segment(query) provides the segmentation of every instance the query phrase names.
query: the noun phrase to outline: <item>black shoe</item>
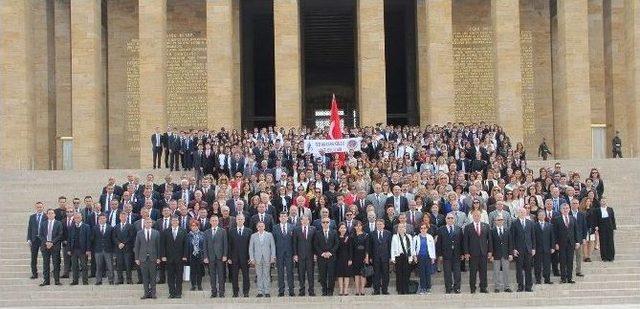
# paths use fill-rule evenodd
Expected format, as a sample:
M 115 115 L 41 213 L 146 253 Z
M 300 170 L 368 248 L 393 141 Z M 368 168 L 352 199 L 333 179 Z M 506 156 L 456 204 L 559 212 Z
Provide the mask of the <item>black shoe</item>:
M 567 280 L 567 283 L 571 284 L 575 284 L 576 282 L 575 281 L 570 279 L 571 280 Z
M 217 296 L 218 295 L 212 294 L 211 293 L 210 298 L 216 298 Z
M 489 293 L 487 289 L 480 289 L 480 293 L 486 293 L 484 294 Z
M 220 298 L 224 298 L 225 297 L 224 294 L 220 294 L 219 297 Z
M 51 284 L 48 282 L 43 282 L 38 286 L 42 286 L 41 287 L 43 286 L 47 286 Z
M 388 291 L 384 291 L 383 290 L 382 295 L 389 295 L 390 293 Z
M 102 282 L 96 282 L 95 285 L 100 286 L 98 285 L 102 285 Z
M 453 292 L 451 290 L 447 290 L 446 289 L 445 294 L 450 294 Z
M 298 296 L 301 297 L 305 296 L 305 292 L 299 292 Z
M 132 280 L 130 279 L 125 282 L 128 284 L 133 284 Z
M 268 293 L 263 296 L 268 298 L 271 297 L 270 294 L 269 295 Z
M 294 297 L 295 295 L 295 293 L 294 292 L 290 292 L 289 295 L 290 297 Z
M 69 278 L 69 276 L 67 273 L 66 275 L 63 275 L 59 278 Z
M 561 279 L 561 283 L 567 283 L 567 280 L 565 279 Z
M 37 279 L 38 277 L 38 275 L 37 274 L 33 274 L 30 278 L 31 279 Z
M 259 294 L 255 297 L 260 298 L 264 297 L 264 295 L 263 294 Z
M 587 262 L 591 262 L 593 261 L 589 258 L 588 258 L 584 261 Z
M 471 294 L 475 294 L 476 292 L 476 290 L 475 289 L 471 289 L 470 292 Z
M 321 296 L 322 295 L 323 296 L 327 296 L 328 295 L 327 292 L 322 292 Z
M 233 298 L 237 298 L 238 297 L 238 293 L 234 293 L 232 296 Z
M 536 279 L 535 284 L 539 284 L 537 285 L 541 284 L 541 280 L 537 280 Z
M 72 286 L 78 285 L 78 282 L 76 281 L 74 281 L 69 284 Z
M 512 290 L 509 288 L 507 288 L 503 291 L 506 293 L 512 293 Z
M 518 287 L 517 290 L 517 292 L 523 292 L 524 290 L 524 288 L 520 287 Z
M 533 288 L 526 288 L 525 291 L 528 292 L 533 292 L 532 289 Z
M 549 284 L 550 285 L 554 283 L 549 280 L 547 280 L 543 283 L 545 284 Z
M 454 290 L 455 295 L 456 294 L 460 294 L 461 293 L 459 289 L 455 289 L 457 290 Z
M 247 294 L 246 292 L 243 296 L 246 298 L 250 297 L 249 296 L 248 292 Z
M 58 281 L 59 282 L 55 282 L 56 287 L 57 286 L 61 286 L 62 284 L 62 283 Z
M 576 276 L 580 277 L 584 277 L 585 276 L 581 273 L 576 273 Z
M 309 295 L 311 297 L 315 297 L 316 296 L 314 292 L 310 292 Z
M 378 291 L 374 291 L 372 295 L 379 295 L 382 294 Z
M 117 285 L 121 285 L 124 284 L 124 281 L 117 281 L 116 283 Z
M 89 285 L 89 282 L 87 281 L 83 281 L 83 283 L 81 284 L 85 285 Z
M 183 297 L 180 295 L 176 295 L 177 296 L 173 297 L 179 299 Z
M 171 299 L 175 298 L 174 295 L 169 295 L 168 298 Z
M 149 298 L 148 295 L 144 295 L 139 299 L 143 300 Z
M 194 286 L 193 285 L 190 289 L 190 291 L 196 291 L 196 287 Z
M 278 293 L 278 297 L 284 297 L 284 293 Z
M 137 283 L 138 284 L 142 284 L 143 283 L 142 280 L 138 280 Z
M 498 293 L 501 291 L 498 289 L 494 289 L 494 293 Z
M 151 295 L 151 297 L 149 298 L 155 299 L 158 297 L 155 295 Z
M 204 289 L 200 286 L 198 286 L 197 289 L 198 291 L 202 291 Z
M 156 283 L 159 284 L 165 284 L 166 283 L 165 280 L 160 280 Z

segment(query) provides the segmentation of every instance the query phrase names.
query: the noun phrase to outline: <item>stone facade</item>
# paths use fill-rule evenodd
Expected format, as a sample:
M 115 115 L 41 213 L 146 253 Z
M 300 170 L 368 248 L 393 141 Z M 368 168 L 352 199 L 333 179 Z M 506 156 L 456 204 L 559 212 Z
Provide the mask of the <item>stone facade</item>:
M 112 0 L 103 2 L 96 0 L 6 1 L 0 5 L 1 74 L 0 151 L 2 168 L 41 169 L 62 168 L 62 137 L 73 138 L 73 164 L 76 169 L 149 167 L 151 163 L 150 134 L 157 127 L 177 126 L 181 129 L 199 127 L 240 129 L 243 119 L 241 44 L 241 0 Z M 530 158 L 534 158 L 539 142 L 545 137 L 557 158 L 582 158 L 592 156 L 592 127 L 606 126 L 606 153 L 610 156 L 610 140 L 616 130 L 621 132 L 625 156 L 637 156 L 640 148 L 638 125 L 640 99 L 639 6 L 635 0 L 564 0 L 552 9 L 548 0 L 419 0 L 416 4 L 416 82 L 420 125 L 453 121 L 497 123 L 505 127 L 514 142 L 523 142 Z M 383 0 L 355 1 L 356 88 L 359 125 L 373 125 L 387 120 L 385 41 L 385 6 Z M 276 125 L 288 127 L 302 125 L 304 82 L 300 0 L 273 0 L 275 101 Z

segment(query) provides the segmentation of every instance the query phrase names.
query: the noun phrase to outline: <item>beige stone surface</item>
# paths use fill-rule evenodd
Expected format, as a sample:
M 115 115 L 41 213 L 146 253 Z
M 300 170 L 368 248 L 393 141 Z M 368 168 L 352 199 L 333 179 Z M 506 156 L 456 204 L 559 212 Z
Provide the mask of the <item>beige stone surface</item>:
M 588 32 L 588 2 L 583 0 L 567 0 L 558 2 L 557 15 L 557 57 L 554 61 L 554 65 L 558 64 L 553 78 L 558 80 L 557 87 L 554 91 L 554 107 L 555 157 L 560 158 L 591 158 L 592 152 L 590 113 Z
M 61 137 L 72 137 L 72 131 L 71 79 L 71 32 L 70 9 L 70 0 L 52 1 L 54 2 L 54 23 L 53 27 L 54 35 L 55 63 L 54 67 L 55 97 L 55 131 L 56 139 Z M 62 143 L 58 140 L 56 140 L 55 161 L 55 168 L 62 168 Z
M 35 137 L 32 124 L 33 116 L 33 88 L 31 50 L 32 34 L 30 13 L 31 9 L 31 3 L 23 0 L 12 0 L 3 2 L 0 6 L 0 92 L 2 96 L 0 112 L 0 159 L 0 168 L 13 169 L 27 169 L 32 168 L 34 159 Z
M 72 103 L 73 160 L 73 169 L 96 169 L 105 167 L 106 154 L 103 148 L 107 141 L 103 139 L 103 135 L 106 130 L 106 119 L 102 113 L 105 103 L 103 92 L 104 69 L 102 65 L 102 53 L 101 0 L 71 0 L 71 37 Z
M 603 0 L 589 0 L 588 11 L 589 9 L 589 49 L 590 81 L 591 121 L 594 124 L 603 124 L 607 122 L 606 116 L 605 93 L 605 72 L 604 49 L 605 45 Z
M 157 125 L 164 130 L 167 122 L 166 111 L 166 57 L 167 17 L 166 0 L 139 0 L 139 32 L 140 82 L 140 100 L 139 104 L 140 114 L 140 167 L 145 168 L 153 164 L 150 137 Z
M 276 125 L 286 127 L 299 127 L 302 123 L 302 85 L 300 35 L 300 27 L 299 4 L 299 0 L 273 0 L 274 36 L 274 54 L 275 76 L 275 103 Z
M 358 87 L 357 91 L 358 97 L 359 122 L 360 126 L 371 126 L 377 123 L 386 123 L 386 81 L 385 50 L 384 11 L 384 0 L 359 0 L 357 6 L 357 40 L 358 44 L 357 55 L 358 78 L 357 79 Z
M 424 44 L 425 51 L 420 53 L 419 64 L 424 70 L 420 71 L 419 106 L 421 124 L 443 124 L 454 119 L 454 81 L 452 17 L 452 0 L 424 0 L 423 8 L 418 7 L 418 16 L 426 13 L 424 24 L 418 23 L 419 41 L 420 45 Z
M 494 54 L 495 100 L 496 104 L 497 122 L 508 132 L 512 145 L 523 141 L 522 75 L 521 70 L 520 20 L 519 1 L 507 0 L 491 0 L 492 16 Z
M 627 140 L 626 144 L 630 145 L 627 156 L 632 156 L 636 157 L 640 155 L 640 82 L 640 3 L 636 0 L 626 0 L 624 4 L 625 6 L 625 21 L 624 25 L 625 33 L 625 53 L 627 61 L 627 84 L 628 112 L 630 120 L 627 125 L 627 134 L 623 135 L 623 146 Z
M 237 72 L 234 67 L 234 13 L 232 0 L 215 0 L 206 2 L 207 24 L 206 28 L 207 38 L 207 59 L 208 81 L 208 127 L 216 130 L 222 127 L 228 128 L 240 128 L 240 119 L 237 115 L 240 110 L 239 98 L 237 98 L 235 88 L 239 87 L 238 80 L 235 76 Z
M 607 124 L 607 131 L 606 152 L 607 156 L 611 156 L 611 140 L 614 136 L 616 131 L 621 131 L 621 138 L 627 138 L 628 125 L 631 120 L 628 112 L 627 81 L 627 67 L 625 57 L 625 31 L 624 27 L 625 19 L 625 7 L 624 0 L 612 0 L 610 1 L 605 1 L 603 5 L 604 42 L 605 80 L 605 122 L 601 122 Z M 623 143 L 623 153 L 630 153 L 629 143 Z

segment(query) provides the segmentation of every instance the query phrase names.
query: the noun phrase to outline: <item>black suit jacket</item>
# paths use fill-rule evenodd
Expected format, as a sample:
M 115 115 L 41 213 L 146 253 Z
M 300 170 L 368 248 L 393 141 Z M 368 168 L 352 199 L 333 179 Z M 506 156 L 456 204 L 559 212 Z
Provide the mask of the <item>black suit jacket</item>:
M 400 212 L 405 212 L 409 210 L 407 197 L 401 196 L 400 197 Z M 392 196 L 387 198 L 385 204 L 393 204 L 395 208 L 394 197 L 395 196 Z
M 531 252 L 531 250 L 535 250 L 536 246 L 535 240 L 536 240 L 534 229 L 534 222 L 529 220 L 525 220 L 525 226 L 523 227 L 520 219 L 516 219 L 511 223 L 510 228 L 512 233 L 513 241 L 513 245 L 512 249 L 517 250 L 521 255 L 525 252 Z
M 479 236 L 476 232 L 474 223 L 473 222 L 465 226 L 464 231 L 464 253 L 473 256 L 482 256 L 487 257 L 487 253 L 492 252 L 493 247 L 489 224 L 480 222 L 480 226 L 481 232 Z
M 183 258 L 187 258 L 189 250 L 188 248 L 187 233 L 184 229 L 178 227 L 177 233 L 175 241 L 172 232 L 172 228 L 168 228 L 161 232 L 161 242 L 160 255 L 166 258 L 167 263 L 181 263 Z
M 576 222 L 579 236 L 578 241 L 578 242 L 582 242 L 582 240 L 586 240 L 587 239 L 588 229 L 589 227 L 587 222 L 585 213 L 578 211 L 577 214 L 577 218 Z M 571 215 L 574 216 L 574 212 L 571 212 Z
M 63 236 L 63 228 L 62 224 L 58 221 L 54 220 L 52 228 L 51 242 L 53 243 L 54 247 L 58 246 L 61 244 Z M 46 219 L 41 222 L 40 234 L 40 238 L 42 243 L 42 246 L 44 249 L 47 241 L 48 231 L 48 219 Z
M 82 223 L 79 227 L 74 223 L 69 230 L 68 247 L 67 251 L 72 251 L 78 250 L 83 253 L 91 250 L 91 227 L 87 224 Z
M 250 238 L 253 232 L 251 228 L 244 227 L 242 231 L 242 235 L 239 235 L 238 232 L 237 227 L 228 229 L 228 254 L 229 254 L 228 258 L 234 263 L 243 262 L 248 262 L 249 258 L 249 252 L 248 254 Z
M 463 230 L 457 226 L 453 226 L 453 230 L 450 236 L 446 225 L 438 229 L 438 235 L 436 245 L 436 253 L 438 257 L 442 257 L 446 260 L 458 260 L 464 251 L 464 239 Z
M 494 259 L 508 258 L 509 255 L 511 255 L 513 248 L 512 232 L 503 225 L 503 232 L 500 237 L 498 233 L 498 228 L 497 226 L 492 229 L 493 249 L 492 251 Z
M 95 253 L 100 253 L 104 252 L 109 253 L 114 253 L 114 244 L 115 244 L 113 236 L 113 230 L 111 226 L 105 223 L 105 234 L 101 233 L 100 229 L 100 225 L 94 226 L 92 230 L 92 251 Z
M 134 240 L 135 240 L 136 232 L 135 227 L 131 224 L 125 224 L 122 228 L 120 224 L 114 227 L 114 231 L 113 233 L 114 237 L 115 249 L 117 251 L 133 252 Z M 118 247 L 120 243 L 124 244 L 124 248 L 120 249 Z
M 29 218 L 27 230 L 27 240 L 33 242 L 38 239 L 39 235 L 38 234 L 38 225 L 37 214 L 32 214 Z M 40 223 L 47 220 L 46 215 L 45 213 L 41 213 Z
M 336 231 L 329 229 L 328 232 L 328 238 L 326 238 L 324 234 L 321 230 L 316 233 L 315 232 L 313 246 L 315 253 L 320 260 L 320 255 L 325 252 L 330 252 L 332 255 L 331 259 L 335 258 L 336 253 L 339 243 L 338 237 Z
M 315 236 L 316 228 L 310 225 L 307 228 L 307 234 L 306 239 L 301 225 L 294 228 L 293 235 L 293 255 L 297 255 L 299 259 L 312 258 L 314 254 L 313 247 L 313 240 Z
M 535 224 L 536 246 L 536 254 L 540 254 L 544 253 L 546 254 L 550 254 L 550 250 L 553 249 L 556 242 L 555 239 L 554 228 L 553 224 L 548 222 L 544 222 L 544 230 L 538 221 Z
M 369 233 L 370 247 L 369 245 L 370 251 L 369 255 L 376 262 L 389 262 L 391 257 L 391 243 L 392 235 L 390 231 L 384 230 L 381 239 L 378 238 L 378 230 Z
M 565 225 L 564 220 L 562 214 L 554 219 L 554 234 L 556 237 L 556 243 L 561 250 L 565 248 L 573 249 L 576 243 L 580 241 L 577 225 L 573 216 L 569 215 L 568 214 L 569 222 L 568 226 Z
M 266 213 L 264 215 L 265 229 L 266 231 L 271 232 L 272 230 L 272 226 L 274 223 L 273 217 L 270 214 Z M 256 214 L 251 217 L 251 226 L 252 230 L 257 231 L 256 225 L 259 221 L 259 214 Z

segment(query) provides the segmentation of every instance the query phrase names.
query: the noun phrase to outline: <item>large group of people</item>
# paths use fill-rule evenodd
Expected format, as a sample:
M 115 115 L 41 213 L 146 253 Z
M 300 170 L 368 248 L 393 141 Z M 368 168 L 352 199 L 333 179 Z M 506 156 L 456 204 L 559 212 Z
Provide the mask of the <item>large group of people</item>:
M 156 284 L 167 284 L 170 298 L 182 298 L 183 279 L 188 279 L 191 290 L 202 290 L 202 279 L 209 277 L 211 297 L 226 297 L 226 282 L 231 281 L 233 297 L 248 297 L 252 284 L 259 297 L 270 297 L 272 272 L 276 272 L 278 296 L 315 296 L 318 281 L 322 295 L 366 295 L 370 286 L 374 295 L 389 293 L 390 271 L 395 272 L 395 289 L 398 294 L 428 294 L 432 289 L 432 276 L 444 276 L 444 293 L 461 293 L 461 272 L 466 272 L 471 293 L 489 293 L 488 268 L 492 265 L 494 292 L 511 292 L 511 272 L 516 271 L 517 292 L 531 292 L 535 284 L 553 284 L 551 275 L 559 277 L 559 283 L 575 283 L 574 276 L 583 276 L 581 264 L 590 262 L 593 251 L 599 251 L 602 261 L 614 261 L 615 216 L 604 195 L 604 182 L 595 168 L 586 176 L 563 170 L 560 163 L 534 172 L 527 167 L 526 153 L 520 142 L 514 147 L 501 127 L 482 123 L 469 125 L 448 123 L 442 126 L 413 127 L 385 126 L 346 129 L 345 137 L 362 137 L 361 149 L 341 156 L 326 153 L 316 156 L 303 150 L 303 140 L 326 137 L 325 129 L 290 129 L 265 128 L 248 131 L 204 130 L 156 132 L 151 137 L 155 168 L 168 168 L 163 181 L 156 181 L 154 173 L 141 177 L 131 173 L 122 185 L 110 176 L 101 192 L 79 198 L 59 197 L 57 207 L 47 208 L 43 202 L 35 202 L 35 213 L 29 217 L 27 240 L 30 247 L 32 279 L 38 278 L 37 260 L 40 252 L 43 258 L 41 287 L 71 276 L 71 285 L 87 284 L 93 276 L 97 284 L 133 284 L 132 272 L 137 272 L 137 282 L 144 285 L 143 298 L 156 298 Z

